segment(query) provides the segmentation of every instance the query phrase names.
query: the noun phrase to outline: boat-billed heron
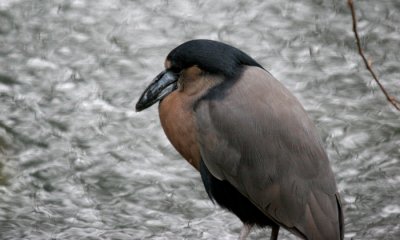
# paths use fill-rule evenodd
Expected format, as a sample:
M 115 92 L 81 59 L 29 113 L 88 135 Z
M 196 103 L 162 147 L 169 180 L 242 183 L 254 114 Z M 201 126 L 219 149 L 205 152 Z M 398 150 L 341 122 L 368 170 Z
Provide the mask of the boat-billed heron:
M 240 239 L 245 239 L 253 225 L 272 228 L 271 239 L 277 239 L 280 226 L 303 239 L 315 239 L 334 240 L 343 239 L 344 229 L 342 205 L 328 158 L 316 128 L 299 102 L 292 93 L 288 90 L 257 62 L 247 54 L 236 48 L 220 42 L 209 40 L 192 40 L 182 44 L 171 51 L 165 61 L 165 69 L 150 84 L 144 91 L 136 105 L 136 110 L 141 111 L 159 101 L 159 115 L 162 126 L 169 140 L 179 153 L 195 168 L 199 171 L 208 196 L 222 207 L 234 213 L 244 224 L 240 234 Z

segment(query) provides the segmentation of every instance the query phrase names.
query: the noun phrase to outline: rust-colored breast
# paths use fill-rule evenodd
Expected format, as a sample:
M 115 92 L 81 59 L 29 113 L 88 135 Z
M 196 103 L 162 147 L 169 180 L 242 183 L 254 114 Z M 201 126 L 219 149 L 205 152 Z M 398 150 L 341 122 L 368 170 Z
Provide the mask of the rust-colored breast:
M 192 112 L 192 99 L 181 91 L 176 90 L 162 100 L 159 107 L 159 115 L 161 123 L 165 133 L 169 140 L 178 152 L 194 167 L 199 171 L 200 154 L 196 136 L 196 128 Z

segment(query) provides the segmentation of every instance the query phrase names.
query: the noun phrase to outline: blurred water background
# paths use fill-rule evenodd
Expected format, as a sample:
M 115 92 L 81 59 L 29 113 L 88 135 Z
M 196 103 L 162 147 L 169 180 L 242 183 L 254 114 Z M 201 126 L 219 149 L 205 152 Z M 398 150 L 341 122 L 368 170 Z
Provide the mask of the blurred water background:
M 38 239 L 236 239 L 241 227 L 239 219 L 209 202 L 198 173 L 176 153 L 167 140 L 160 126 L 156 107 L 141 113 L 134 112 L 134 105 L 143 89 L 163 67 L 164 58 L 171 49 L 184 41 L 196 38 L 206 38 L 227 42 L 247 52 L 287 86 L 300 99 L 317 125 L 327 149 L 345 205 L 346 239 L 400 239 L 400 114 L 389 105 L 366 70 L 356 50 L 349 10 L 344 0 L 265 1 L 159 0 L 152 1 L 138 0 L 98 1 L 66 0 L 0 0 L 0 240 Z M 355 1 L 363 47 L 372 60 L 374 68 L 391 94 L 400 97 L 400 2 L 396 0 Z M 255 230 L 249 239 L 269 239 L 269 230 Z M 281 239 L 295 239 L 291 234 L 281 230 Z

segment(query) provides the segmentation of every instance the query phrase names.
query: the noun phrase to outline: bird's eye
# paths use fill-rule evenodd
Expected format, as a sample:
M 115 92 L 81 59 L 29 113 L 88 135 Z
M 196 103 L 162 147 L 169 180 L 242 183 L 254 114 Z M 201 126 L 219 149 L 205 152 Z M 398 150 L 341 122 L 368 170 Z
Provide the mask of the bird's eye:
M 172 66 L 172 67 L 167 70 L 169 70 L 179 75 L 182 73 L 183 69 L 178 67 Z

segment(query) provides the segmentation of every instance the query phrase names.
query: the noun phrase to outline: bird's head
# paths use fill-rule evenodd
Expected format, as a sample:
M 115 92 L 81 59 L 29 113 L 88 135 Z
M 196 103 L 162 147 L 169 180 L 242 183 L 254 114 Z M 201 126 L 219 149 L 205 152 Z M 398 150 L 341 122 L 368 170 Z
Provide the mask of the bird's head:
M 165 61 L 165 70 L 158 74 L 155 78 L 144 91 L 136 105 L 136 111 L 141 111 L 151 106 L 155 103 L 161 100 L 169 94 L 177 89 L 178 80 L 186 70 L 194 66 L 204 72 L 210 74 L 222 76 L 223 81 L 228 81 L 233 79 L 239 71 L 243 65 L 262 67 L 253 59 L 245 53 L 238 49 L 227 44 L 216 41 L 199 39 L 186 42 L 173 49 L 168 55 Z

